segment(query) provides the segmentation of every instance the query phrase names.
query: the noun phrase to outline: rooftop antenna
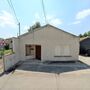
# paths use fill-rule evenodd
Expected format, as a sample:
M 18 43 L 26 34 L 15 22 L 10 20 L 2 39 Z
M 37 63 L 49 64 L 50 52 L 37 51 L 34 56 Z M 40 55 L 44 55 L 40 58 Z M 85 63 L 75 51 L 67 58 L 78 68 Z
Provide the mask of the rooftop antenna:
M 42 0 L 42 4 L 43 12 L 45 21 L 46 25 L 48 23 L 46 15 L 45 7 L 44 2 L 44 0 Z

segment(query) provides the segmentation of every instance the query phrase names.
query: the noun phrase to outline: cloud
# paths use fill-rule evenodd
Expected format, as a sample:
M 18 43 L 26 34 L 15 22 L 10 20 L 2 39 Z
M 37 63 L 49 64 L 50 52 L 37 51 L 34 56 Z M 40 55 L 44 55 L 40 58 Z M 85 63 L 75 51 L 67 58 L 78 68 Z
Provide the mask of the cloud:
M 26 30 L 28 30 L 30 27 L 29 26 L 25 25 L 23 29 Z
M 40 19 L 40 16 L 37 12 L 35 15 L 35 19 L 37 20 Z
M 30 27 L 29 25 L 23 25 L 21 32 L 21 34 L 23 34 L 27 32 Z
M 61 25 L 63 23 L 62 20 L 61 20 L 58 18 L 52 15 L 47 15 L 47 19 L 48 23 L 52 25 L 57 26 Z
M 70 24 L 78 24 L 82 22 L 80 21 L 74 21 L 74 22 Z
M 75 25 L 81 23 L 81 20 L 86 18 L 86 17 L 90 16 L 90 9 L 85 9 L 83 10 L 78 12 L 76 15 L 75 21 L 72 23 L 68 25 L 70 25 L 74 24 Z
M 34 21 L 33 19 L 32 24 L 35 24 L 37 22 L 41 22 L 40 16 L 39 13 L 35 13 L 34 17 Z
M 57 26 L 61 25 L 63 23 L 62 20 L 61 20 L 55 16 L 53 15 L 49 15 L 49 13 L 46 17 L 47 18 L 47 22 L 52 25 Z M 34 15 L 34 21 L 32 22 L 33 24 L 38 21 L 43 24 L 45 24 L 45 18 L 44 19 L 43 15 L 41 15 L 37 13 Z
M 85 9 L 77 13 L 76 18 L 77 19 L 83 19 L 87 17 L 88 16 L 90 16 L 90 9 Z
M 0 26 L 2 27 L 6 27 L 7 26 L 15 28 L 16 27 L 16 23 L 14 18 L 13 15 L 8 12 L 4 10 L 0 12 Z
M 62 21 L 60 19 L 56 18 L 55 18 L 51 20 L 50 23 L 51 24 L 56 25 L 57 26 L 62 24 Z

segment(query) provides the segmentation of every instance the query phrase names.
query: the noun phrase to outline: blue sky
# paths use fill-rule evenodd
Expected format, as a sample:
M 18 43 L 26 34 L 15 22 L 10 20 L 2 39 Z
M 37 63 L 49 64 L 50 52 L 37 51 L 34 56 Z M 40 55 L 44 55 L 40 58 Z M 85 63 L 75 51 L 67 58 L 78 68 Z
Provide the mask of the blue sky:
M 51 24 L 57 27 L 73 34 L 78 35 L 81 33 L 84 34 L 82 33 L 86 32 L 90 30 L 90 0 L 44 0 L 45 7 L 47 20 L 49 24 Z M 43 11 L 41 3 L 41 0 L 12 0 L 13 5 L 16 12 L 18 18 L 21 24 L 21 34 L 27 32 L 27 29 L 36 22 L 38 21 L 42 24 L 40 25 L 45 25 L 44 14 L 43 16 Z M 15 18 L 14 14 L 11 9 L 7 2 L 7 0 L 0 0 L 0 37 L 3 38 L 7 38 L 17 36 L 18 31 L 18 27 L 17 22 Z

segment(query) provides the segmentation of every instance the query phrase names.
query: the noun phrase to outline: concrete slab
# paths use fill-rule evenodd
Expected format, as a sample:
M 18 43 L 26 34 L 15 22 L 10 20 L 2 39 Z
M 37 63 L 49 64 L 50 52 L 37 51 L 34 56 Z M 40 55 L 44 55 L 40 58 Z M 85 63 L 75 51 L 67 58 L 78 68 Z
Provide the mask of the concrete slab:
M 25 71 L 21 70 L 17 70 L 12 74 L 6 75 L 2 77 L 1 76 L 0 83 L 0 88 L 1 88 L 0 90 L 90 90 L 90 69 L 88 70 L 83 70 L 71 72 L 59 74 L 45 73 L 39 72 Z
M 75 62 L 71 63 L 73 62 L 69 63 L 59 63 L 61 62 L 55 63 L 43 63 L 39 61 L 35 60 L 27 60 L 23 62 L 22 63 L 17 69 L 18 70 L 30 71 L 41 72 L 52 73 L 59 74 L 60 73 L 74 71 L 79 70 L 86 69 L 90 68 L 90 66 L 80 61 Z
M 21 69 L 15 70 L 15 72 L 8 74 L 6 74 L 0 77 L 0 90 L 90 90 L 90 70 L 89 68 L 87 69 L 75 70 L 73 71 L 65 72 L 57 74 L 57 73 L 41 72 L 32 71 L 24 70 L 19 70 Z M 66 67 L 65 70 L 67 67 L 66 65 Z M 46 69 L 46 66 L 45 67 Z

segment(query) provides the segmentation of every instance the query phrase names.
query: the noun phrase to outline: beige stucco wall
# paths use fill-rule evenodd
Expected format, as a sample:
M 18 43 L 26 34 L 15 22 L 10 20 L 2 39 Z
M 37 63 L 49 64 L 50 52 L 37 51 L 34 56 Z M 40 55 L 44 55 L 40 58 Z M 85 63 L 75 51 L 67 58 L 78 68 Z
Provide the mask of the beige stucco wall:
M 25 44 L 32 44 L 41 45 L 41 57 L 42 61 L 49 60 L 54 60 L 52 61 L 57 60 L 62 61 L 66 60 L 64 61 L 71 60 L 78 60 L 79 46 L 79 38 L 75 36 L 68 34 L 60 30 L 57 30 L 57 29 L 50 26 L 49 26 L 42 28 L 42 30 L 38 30 L 33 33 L 35 34 L 31 33 L 30 33 L 26 35 L 21 36 L 20 39 L 20 45 L 16 51 L 17 52 L 19 52 L 20 49 L 20 59 L 23 60 L 32 58 L 35 56 L 25 56 Z M 69 50 L 71 57 L 55 57 L 55 49 L 58 45 L 61 49 L 66 47 L 63 46 L 69 46 L 70 48 L 70 52 Z M 63 50 L 60 51 L 62 51 L 61 53 L 63 54 Z

